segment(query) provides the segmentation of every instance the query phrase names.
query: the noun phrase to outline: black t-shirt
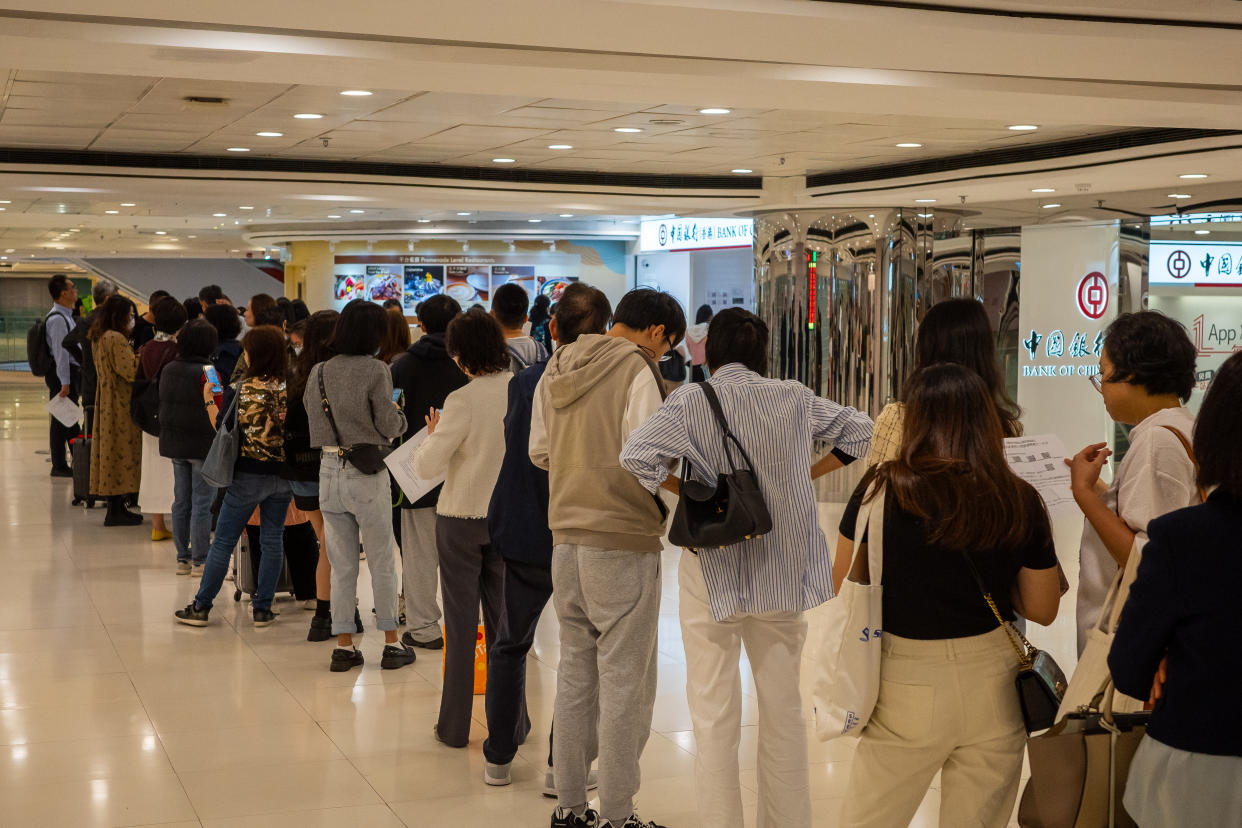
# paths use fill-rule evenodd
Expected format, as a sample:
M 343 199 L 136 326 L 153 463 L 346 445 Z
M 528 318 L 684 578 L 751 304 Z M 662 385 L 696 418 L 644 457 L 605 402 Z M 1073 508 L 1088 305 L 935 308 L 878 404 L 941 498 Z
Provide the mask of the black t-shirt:
M 974 636 L 993 631 L 998 625 L 960 551 L 928 543 L 922 519 L 900 508 L 894 496 L 885 498 L 883 566 L 883 630 L 906 639 L 935 640 Z M 971 550 L 970 555 L 1004 618 L 1014 619 L 1011 595 L 1020 569 L 1046 570 L 1057 565 L 1050 525 L 1041 500 L 1033 488 L 1024 483 L 1028 501 L 1015 507 L 1031 510 L 1034 529 L 1030 542 L 1016 549 Z M 846 508 L 839 526 L 843 537 L 854 540 L 856 520 L 870 480 L 870 474 L 856 490 Z

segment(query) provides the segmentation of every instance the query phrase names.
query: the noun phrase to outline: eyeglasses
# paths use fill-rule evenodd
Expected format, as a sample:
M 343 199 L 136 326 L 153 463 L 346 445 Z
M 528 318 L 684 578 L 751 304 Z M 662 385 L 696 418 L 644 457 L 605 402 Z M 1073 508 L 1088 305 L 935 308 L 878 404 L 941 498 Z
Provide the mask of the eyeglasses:
M 1097 392 L 1102 393 L 1102 387 L 1105 381 L 1103 374 L 1098 373 L 1089 377 L 1090 383 Z

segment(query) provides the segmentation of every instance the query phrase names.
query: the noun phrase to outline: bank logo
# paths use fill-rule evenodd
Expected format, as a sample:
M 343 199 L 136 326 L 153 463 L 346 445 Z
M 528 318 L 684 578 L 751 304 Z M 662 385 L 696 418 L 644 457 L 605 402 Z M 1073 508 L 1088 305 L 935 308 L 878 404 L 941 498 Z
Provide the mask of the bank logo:
M 1106 313 L 1109 302 L 1109 284 L 1101 272 L 1092 272 L 1084 276 L 1077 287 L 1077 303 L 1079 311 L 1087 318 L 1091 320 L 1101 319 Z
M 666 246 L 668 242 L 668 229 L 667 225 L 662 223 L 659 227 L 658 234 L 658 242 L 660 247 Z
M 1192 261 L 1189 255 L 1183 250 L 1177 249 L 1170 254 L 1167 260 L 1167 268 L 1170 275 L 1176 279 L 1182 279 L 1189 275 L 1192 268 Z

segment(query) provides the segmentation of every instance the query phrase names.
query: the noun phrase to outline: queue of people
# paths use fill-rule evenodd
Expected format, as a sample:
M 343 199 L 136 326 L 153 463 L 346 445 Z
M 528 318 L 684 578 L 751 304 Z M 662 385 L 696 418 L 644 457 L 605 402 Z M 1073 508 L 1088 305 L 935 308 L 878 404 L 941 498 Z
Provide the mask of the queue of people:
M 532 729 L 525 698 L 525 666 L 542 610 L 551 601 L 560 627 L 560 663 L 545 792 L 556 797 L 551 828 L 662 828 L 637 813 L 640 767 L 655 704 L 663 538 L 678 495 L 678 460 L 687 479 L 714 484 L 735 462 L 720 432 L 722 418 L 752 467 L 771 516 L 771 530 L 725 546 L 683 550 L 678 567 L 679 610 L 696 747 L 697 808 L 705 825 L 742 828 L 740 652 L 746 649 L 760 709 L 757 825 L 806 828 L 813 820 L 800 673 L 809 611 L 831 600 L 850 572 L 854 548 L 870 539 L 863 514 L 878 510 L 884 534 L 883 654 L 876 707 L 860 736 L 841 819 L 846 826 L 906 826 L 936 774 L 942 774 L 941 825 L 1006 825 L 1014 806 L 1027 736 L 1013 685 L 1018 670 L 1006 622 L 1053 623 L 1065 588 L 1044 503 L 1006 464 L 1003 439 L 1022 434 L 1021 413 L 1004 389 L 987 316 L 977 301 L 947 300 L 930 309 L 918 332 L 915 368 L 900 397 L 877 420 L 816 395 L 801 383 L 768 378 L 770 331 L 749 311 L 700 309 L 690 350 L 696 384 L 669 383 L 660 363 L 679 358 L 688 327 L 681 307 L 669 294 L 632 290 L 613 308 L 601 291 L 581 283 L 569 287 L 555 306 L 530 309 L 524 289 L 497 290 L 491 312 L 436 295 L 417 307 L 419 338 L 411 342 L 400 312 L 357 299 L 337 314 L 257 294 L 241 313 L 212 285 L 188 301 L 154 295 L 146 314 L 105 284 L 84 336 L 71 313 L 77 291 L 60 276 L 48 284 L 55 304 L 44 323 L 55 361 L 46 378 L 50 395 L 89 399 L 91 493 L 107 500 L 106 527 L 168 515 L 176 569 L 200 582 L 176 622 L 205 627 L 248 522 L 259 522 L 251 616 L 255 627 L 270 626 L 293 514 L 315 527 L 311 641 L 336 640 L 326 667 L 342 673 L 364 664 L 356 582 L 366 559 L 384 670 L 407 667 L 421 650 L 445 650 L 441 705 L 429 737 L 452 749 L 470 743 L 476 637 L 481 617 L 488 655 L 484 784 L 510 785 L 512 762 Z M 1099 482 L 1110 451 L 1096 443 L 1069 459 L 1073 493 L 1085 516 L 1078 609 L 1079 629 L 1093 629 L 1115 580 L 1124 606 L 1107 670 L 1121 693 L 1156 705 L 1124 804 L 1144 827 L 1241 823 L 1242 729 L 1212 716 L 1242 689 L 1242 669 L 1220 658 L 1242 619 L 1227 591 L 1237 572 L 1236 535 L 1242 524 L 1242 354 L 1220 370 L 1197 424 L 1183 405 L 1194 383 L 1194 348 L 1179 325 L 1154 312 L 1119 317 L 1106 333 L 1096 386 L 1112 419 L 1131 427 L 1130 448 L 1110 487 Z M 813 480 L 864 459 L 867 468 L 840 521 L 835 561 L 819 524 Z M 413 439 L 416 474 L 445 481 L 411 502 L 392 482 L 382 459 L 397 445 Z M 130 407 L 151 383 L 157 388 L 156 434 L 140 428 Z M 75 432 L 54 422 L 50 433 L 54 476 L 72 475 L 64 451 Z

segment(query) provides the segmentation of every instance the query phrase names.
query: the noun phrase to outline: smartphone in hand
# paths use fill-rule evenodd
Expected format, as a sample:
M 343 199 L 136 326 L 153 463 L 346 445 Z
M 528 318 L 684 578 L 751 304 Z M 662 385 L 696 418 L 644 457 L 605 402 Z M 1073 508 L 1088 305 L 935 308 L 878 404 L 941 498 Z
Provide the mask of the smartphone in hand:
M 218 373 L 215 367 L 207 364 L 203 369 L 206 379 L 211 388 L 213 394 L 219 395 L 223 393 L 223 387 Z

